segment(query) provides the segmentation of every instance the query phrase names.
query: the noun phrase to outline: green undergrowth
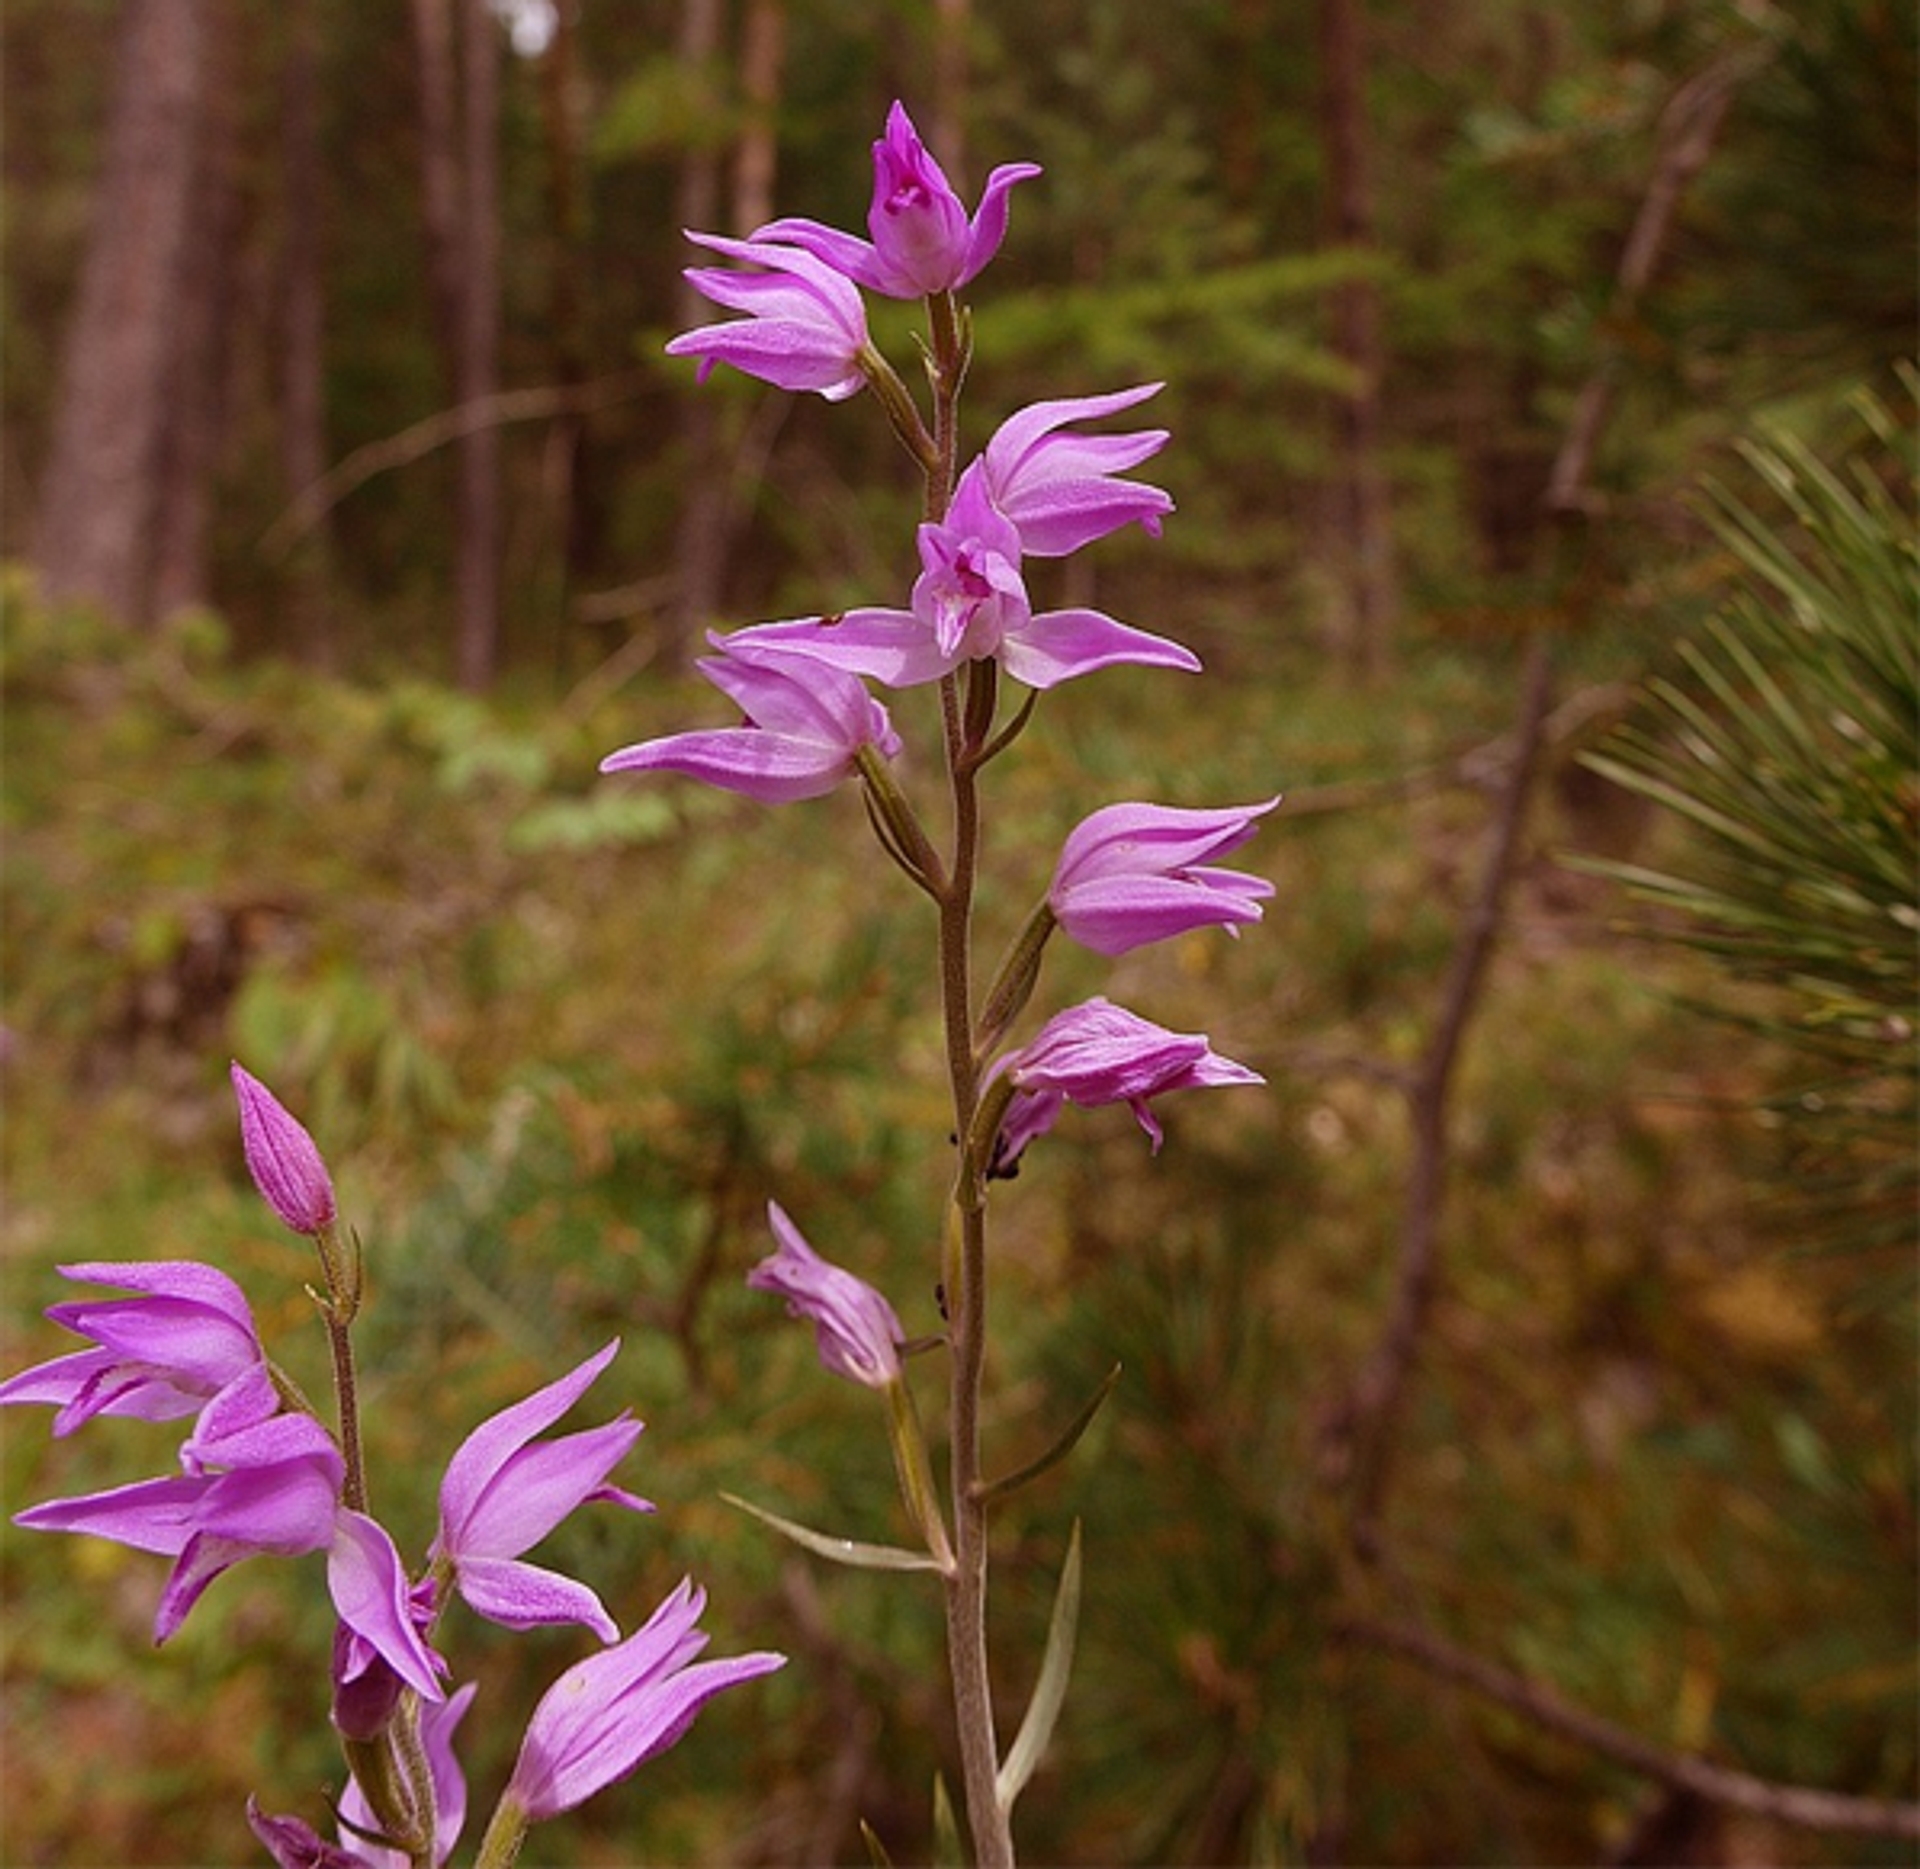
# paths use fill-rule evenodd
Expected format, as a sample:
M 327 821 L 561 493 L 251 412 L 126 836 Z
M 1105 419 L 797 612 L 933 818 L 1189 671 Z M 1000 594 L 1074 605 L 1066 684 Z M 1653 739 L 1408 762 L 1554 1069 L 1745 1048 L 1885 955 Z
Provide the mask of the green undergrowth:
M 1030 1682 L 1072 1520 L 1084 1519 L 1088 1571 L 1078 1667 L 1055 1748 L 1021 1813 L 1026 1853 L 1045 1862 L 1296 1860 L 1334 1838 L 1352 1861 L 1587 1860 L 1618 1843 L 1650 1801 L 1645 1783 L 1333 1633 L 1342 1617 L 1416 1621 L 1650 1739 L 1782 1778 L 1890 1797 L 1913 1785 L 1911 1342 L 1900 1321 L 1857 1304 L 1858 1265 L 1798 1251 L 1749 1195 L 1780 1141 L 1753 1117 L 1781 1069 L 1768 1042 L 1687 1012 L 1706 960 L 1620 941 L 1616 895 L 1553 857 L 1601 833 L 1556 777 L 1537 808 L 1485 1004 L 1460 1063 L 1442 1280 L 1408 1396 L 1378 1573 L 1354 1574 L 1317 1466 L 1318 1427 L 1380 1330 L 1397 1256 L 1408 1127 L 1393 1076 L 1418 1058 L 1483 849 L 1488 800 L 1472 787 L 1267 822 L 1253 855 L 1280 890 L 1264 927 L 1125 957 L 1050 956 L 1045 999 L 1104 991 L 1261 1069 L 1268 1089 L 1173 1102 L 1159 1160 L 1121 1110 L 1070 1117 L 996 1201 L 988 1448 L 1000 1472 L 1034 1456 L 1118 1361 L 1122 1381 L 1074 1460 L 1015 1495 L 997 1522 L 999 1672 L 1010 1731 Z M 923 905 L 877 855 L 851 793 L 777 813 L 688 786 L 598 780 L 612 746 L 719 716 L 695 683 L 659 680 L 575 710 L 528 695 L 485 704 L 418 683 L 351 687 L 277 664 L 236 665 L 207 617 L 134 645 L 18 602 L 7 637 L 4 1365 L 54 1353 L 58 1261 L 201 1256 L 242 1278 L 276 1354 L 323 1387 L 302 1256 L 245 1183 L 225 1070 L 237 1055 L 311 1124 L 366 1243 L 373 1301 L 362 1330 L 375 1504 L 414 1553 L 431 1534 L 434 1476 L 472 1423 L 619 1335 L 626 1346 L 593 1401 L 649 1423 L 624 1480 L 661 1507 L 646 1521 L 591 1507 L 553 1537 L 543 1560 L 593 1581 L 628 1628 L 687 1570 L 710 1588 L 717 1650 L 784 1647 L 793 1665 L 710 1710 L 684 1746 L 538 1840 L 541 1862 L 857 1860 L 863 1815 L 900 1861 L 924 1859 L 943 1732 L 939 1606 L 922 1582 L 827 1570 L 723 1504 L 724 1491 L 849 1537 L 904 1536 L 872 1398 L 820 1373 L 809 1333 L 742 1285 L 776 1195 L 822 1250 L 888 1290 L 911 1335 L 932 1335 L 945 1129 Z M 328 1626 L 317 1561 L 246 1565 L 216 1585 L 167 1653 L 150 1651 L 157 1559 L 6 1531 L 7 1859 L 107 1864 L 252 1860 L 243 1800 L 320 1815 Z M 1066 827 L 1116 795 L 1195 803 L 1253 799 L 1435 766 L 1505 731 L 1518 651 L 1434 642 L 1387 688 L 1356 694 L 1270 652 L 1205 685 L 1105 674 L 1045 703 L 1046 725 L 993 770 L 984 938 L 1010 936 Z M 578 1632 L 515 1638 L 463 1618 L 447 1641 L 484 1684 L 464 1750 L 483 1811 L 544 1682 L 582 1651 Z M 35 1412 L 2 1417 L 6 1508 L 155 1471 L 168 1437 L 116 1422 L 52 1444 Z M 1892 1849 L 1767 1831 L 1777 1861 L 1892 1861 Z M 895 711 L 910 742 L 930 724 L 911 695 Z

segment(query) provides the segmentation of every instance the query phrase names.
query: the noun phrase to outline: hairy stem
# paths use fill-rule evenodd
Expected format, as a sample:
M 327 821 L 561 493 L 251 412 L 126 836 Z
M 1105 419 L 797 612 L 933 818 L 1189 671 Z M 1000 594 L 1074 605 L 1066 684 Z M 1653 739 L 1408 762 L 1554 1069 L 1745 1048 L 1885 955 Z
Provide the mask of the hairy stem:
M 1014 1859 L 1009 1819 L 997 1796 L 998 1756 L 987 1651 L 988 1547 L 981 1473 L 979 1418 L 986 1340 L 985 1186 L 968 1145 L 979 1097 L 971 972 L 971 919 L 981 840 L 977 774 L 995 711 L 995 665 L 969 663 L 965 686 L 951 673 L 939 683 L 943 733 L 952 815 L 952 852 L 937 891 L 940 989 L 956 1143 L 956 1176 L 953 1197 L 958 1236 L 947 1267 L 952 1357 L 950 1408 L 950 1478 L 954 1516 L 954 1561 L 944 1580 L 948 1646 L 967 1821 L 977 1864 L 1009 1869 Z M 943 519 L 955 485 L 958 450 L 957 404 L 968 361 L 965 319 L 948 293 L 928 299 L 936 460 L 927 473 L 925 513 L 931 523 Z

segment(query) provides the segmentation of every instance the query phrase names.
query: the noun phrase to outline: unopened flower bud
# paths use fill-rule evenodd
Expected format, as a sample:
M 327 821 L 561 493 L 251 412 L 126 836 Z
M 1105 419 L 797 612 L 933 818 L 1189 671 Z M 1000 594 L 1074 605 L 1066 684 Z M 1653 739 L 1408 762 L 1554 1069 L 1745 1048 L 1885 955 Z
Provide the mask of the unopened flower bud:
M 258 1080 L 236 1062 L 230 1069 L 239 1109 L 242 1141 L 247 1165 L 261 1196 L 284 1224 L 299 1233 L 312 1235 L 331 1225 L 337 1214 L 335 1195 L 326 1166 L 309 1133 Z

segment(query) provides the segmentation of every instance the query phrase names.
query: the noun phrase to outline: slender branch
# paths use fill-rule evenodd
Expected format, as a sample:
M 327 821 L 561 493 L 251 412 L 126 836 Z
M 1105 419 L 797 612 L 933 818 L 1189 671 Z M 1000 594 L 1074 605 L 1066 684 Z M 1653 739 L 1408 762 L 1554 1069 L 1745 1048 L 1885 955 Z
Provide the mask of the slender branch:
M 567 414 L 582 414 L 635 398 L 649 378 L 646 371 L 627 371 L 584 384 L 525 388 L 492 394 L 436 412 L 393 435 L 357 448 L 305 489 L 278 515 L 261 537 L 261 550 L 274 555 L 286 552 L 349 494 L 376 475 L 411 463 L 462 438 L 491 427 Z
M 1607 323 L 1616 331 L 1630 319 L 1654 274 L 1683 191 L 1705 164 L 1737 87 L 1772 55 L 1765 41 L 1747 41 L 1727 50 L 1675 90 L 1662 113 L 1654 169 L 1621 253 Z M 1544 500 L 1551 514 L 1583 511 L 1591 501 L 1587 488 L 1591 459 L 1611 405 L 1621 354 L 1617 342 L 1610 344 L 1580 392 Z
M 1338 1624 L 1337 1634 L 1404 1659 L 1506 1707 L 1533 1723 L 1639 1774 L 1719 1804 L 1792 1825 L 1831 1832 L 1920 1840 L 1920 1804 L 1869 1798 L 1780 1783 L 1711 1763 L 1696 1755 L 1665 1750 L 1562 1698 L 1555 1690 L 1500 1667 L 1417 1627 L 1357 1619 Z
M 1519 854 L 1552 692 L 1551 642 L 1543 631 L 1529 645 L 1514 752 L 1475 900 L 1455 946 L 1435 1027 L 1406 1087 L 1412 1128 L 1412 1156 L 1403 1206 L 1396 1285 L 1386 1324 L 1346 1398 L 1322 1431 L 1323 1462 L 1333 1476 L 1355 1476 L 1351 1521 L 1361 1551 L 1370 1550 L 1391 1467 L 1391 1457 L 1402 1404 L 1439 1281 L 1439 1225 L 1450 1163 L 1449 1106 L 1454 1073 L 1470 1022 L 1480 1000 Z
M 1395 1291 L 1383 1333 L 1342 1403 L 1330 1413 L 1321 1431 L 1322 1468 L 1335 1481 L 1352 1481 L 1351 1524 L 1360 1554 L 1373 1555 L 1401 1405 L 1438 1284 L 1440 1207 L 1449 1165 L 1448 1102 L 1454 1067 L 1483 985 L 1545 732 L 1551 692 L 1551 650 L 1544 629 L 1531 641 L 1514 752 L 1478 897 L 1455 949 L 1435 1028 L 1408 1085 L 1413 1140 Z M 1729 49 L 1677 89 L 1662 114 L 1659 143 L 1647 187 L 1623 248 L 1611 300 L 1615 322 L 1631 314 L 1653 275 L 1685 187 L 1704 165 L 1737 86 L 1770 55 L 1764 43 L 1748 41 Z M 1542 502 L 1549 516 L 1565 526 L 1580 519 L 1590 506 L 1585 487 L 1609 405 L 1619 352 L 1610 346 L 1602 352 L 1575 405 Z

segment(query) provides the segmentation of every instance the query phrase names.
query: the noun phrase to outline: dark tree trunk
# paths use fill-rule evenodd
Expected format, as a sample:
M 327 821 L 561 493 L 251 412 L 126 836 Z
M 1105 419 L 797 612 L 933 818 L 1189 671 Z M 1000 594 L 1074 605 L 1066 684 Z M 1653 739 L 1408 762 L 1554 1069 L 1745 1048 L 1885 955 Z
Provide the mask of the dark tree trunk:
M 966 124 L 969 82 L 969 45 L 971 0 L 936 0 L 933 55 L 934 109 L 928 134 L 931 148 L 956 188 L 965 192 Z
M 464 408 L 497 392 L 500 306 L 497 155 L 500 27 L 485 0 L 411 0 L 419 79 L 422 209 L 433 319 L 451 403 Z M 478 421 L 462 432 L 456 448 L 455 557 L 456 675 L 461 687 L 477 692 L 490 684 L 498 662 L 500 623 L 500 440 L 496 424 Z
M 588 256 L 579 97 L 577 0 L 557 0 L 553 36 L 540 61 L 539 89 L 546 158 L 546 185 L 551 240 L 548 350 L 550 378 L 563 394 L 576 392 L 587 379 L 590 356 L 585 314 Z M 577 407 L 557 415 L 547 435 L 541 480 L 552 566 L 550 614 L 556 657 L 564 657 L 569 603 L 584 547 L 578 497 L 581 456 L 586 444 L 586 417 Z
M 456 119 L 457 75 L 454 0 L 411 0 L 418 82 L 422 217 L 433 322 L 449 388 L 453 385 L 461 325 L 459 259 L 462 188 Z
M 116 78 L 104 169 L 96 188 L 91 231 L 62 358 L 60 387 L 37 521 L 34 553 L 48 597 L 93 602 L 131 626 L 152 621 L 167 407 L 178 392 L 183 284 L 199 241 L 191 224 L 212 19 L 208 9 L 171 0 L 128 0 L 121 17 Z
M 461 294 L 456 401 L 471 406 L 497 393 L 500 320 L 500 250 L 498 208 L 498 148 L 500 28 L 486 0 L 467 0 L 464 28 L 463 201 L 459 266 Z M 460 439 L 457 541 L 458 681 L 468 691 L 479 692 L 491 684 L 499 658 L 501 567 L 501 430 L 492 422 L 476 425 Z
M 1379 674 L 1391 657 L 1398 605 L 1391 536 L 1390 494 L 1381 458 L 1381 386 L 1385 356 L 1378 289 L 1369 279 L 1351 279 L 1333 288 L 1330 308 L 1332 347 L 1355 374 L 1355 388 L 1337 407 L 1335 422 L 1336 467 L 1328 492 L 1328 546 L 1336 584 L 1335 650 L 1352 670 L 1363 675 Z M 1320 0 L 1322 123 L 1329 244 L 1355 252 L 1368 251 L 1374 241 L 1365 98 L 1364 0 Z
M 749 0 L 743 24 L 740 63 L 741 88 L 745 105 L 744 127 L 735 153 L 733 224 L 742 235 L 774 218 L 774 190 L 777 165 L 779 107 L 786 35 L 786 0 Z
M 151 612 L 157 618 L 211 602 L 209 539 L 214 477 L 227 428 L 234 285 L 242 222 L 238 108 L 241 84 L 232 0 L 205 0 L 204 76 L 189 204 L 190 247 L 174 293 L 176 333 L 173 371 L 163 406 L 156 474 Z
M 280 255 L 280 452 L 290 500 L 321 479 L 327 468 L 325 385 L 325 298 L 322 257 L 323 169 L 320 135 L 321 82 L 316 0 L 286 0 L 286 35 L 281 76 L 282 126 L 283 237 Z M 292 622 L 300 653 L 316 666 L 331 667 L 337 660 L 329 583 L 330 527 L 324 513 L 296 546 L 290 565 Z
M 676 534 L 673 620 L 675 638 L 683 655 L 696 654 L 704 631 L 721 613 L 728 542 L 727 502 L 719 412 L 711 395 L 689 393 L 682 401 L 681 446 L 685 479 Z M 720 167 L 716 150 L 698 143 L 683 154 L 675 199 L 676 226 L 711 231 L 719 205 Z M 719 0 L 684 0 L 678 54 L 688 85 L 708 88 L 719 53 L 723 11 Z M 712 308 L 684 282 L 676 303 L 681 328 L 707 322 Z

